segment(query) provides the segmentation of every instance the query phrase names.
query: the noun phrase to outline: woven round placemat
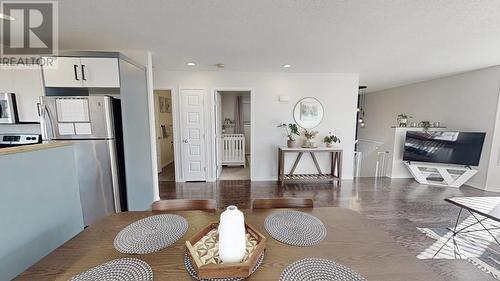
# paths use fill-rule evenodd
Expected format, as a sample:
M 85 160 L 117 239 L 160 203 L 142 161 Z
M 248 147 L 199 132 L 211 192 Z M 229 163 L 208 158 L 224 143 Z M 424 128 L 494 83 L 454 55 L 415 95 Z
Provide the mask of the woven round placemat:
M 315 245 L 321 242 L 325 237 L 327 233 L 326 228 L 322 222 L 317 218 L 309 214 L 303 212 L 291 210 L 284 210 L 282 211 L 278 211 L 273 213 L 266 218 L 264 226 L 267 232 L 275 239 L 283 243 L 294 246 L 302 246 L 302 247 Z
M 349 268 L 345 266 L 329 260 L 316 258 L 307 258 L 295 262 L 290 265 L 284 270 L 280 276 L 279 281 L 301 281 L 305 280 L 312 281 L 324 281 L 328 280 L 337 281 L 365 281 L 367 280 Z
M 195 269 L 192 264 L 188 254 L 185 254 L 184 258 L 184 262 L 185 268 L 189 275 L 194 279 L 198 281 L 240 281 L 246 279 L 244 278 L 221 278 L 205 279 L 201 279 L 199 278 Z M 257 263 L 251 272 L 252 274 L 259 268 L 262 263 L 264 259 L 264 253 L 262 253 L 257 262 Z
M 129 225 L 119 232 L 114 241 L 114 246 L 119 252 L 129 254 L 148 254 L 160 250 L 173 244 L 185 234 L 188 228 L 188 222 L 182 217 L 178 215 L 168 214 L 162 214 L 144 218 Z
M 70 281 L 90 281 L 105 280 L 128 281 L 153 281 L 153 272 L 150 266 L 145 262 L 139 259 L 133 258 L 123 258 L 110 261 L 96 267 L 90 269 L 71 278 Z

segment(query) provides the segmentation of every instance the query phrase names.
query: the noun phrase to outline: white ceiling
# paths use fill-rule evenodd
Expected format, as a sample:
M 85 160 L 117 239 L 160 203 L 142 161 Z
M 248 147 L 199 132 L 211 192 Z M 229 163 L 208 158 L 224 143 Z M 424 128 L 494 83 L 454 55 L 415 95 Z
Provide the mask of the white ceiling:
M 151 50 L 154 54 L 155 69 L 178 70 L 193 70 L 184 64 L 189 61 L 196 61 L 198 70 L 217 70 L 214 64 L 223 63 L 227 66 L 223 71 L 349 72 L 360 73 L 361 83 L 366 85 L 373 91 L 456 73 L 500 64 L 500 0 L 440 0 L 250 0 L 60 0 L 59 5 L 60 48 L 72 49 Z M 290 63 L 294 67 L 284 70 L 280 65 Z

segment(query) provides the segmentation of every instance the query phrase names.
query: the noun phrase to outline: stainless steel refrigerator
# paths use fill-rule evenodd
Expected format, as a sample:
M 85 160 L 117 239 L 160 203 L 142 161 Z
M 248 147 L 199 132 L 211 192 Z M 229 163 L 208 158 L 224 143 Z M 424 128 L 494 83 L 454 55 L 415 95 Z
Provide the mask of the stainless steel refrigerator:
M 121 126 L 121 118 L 120 101 L 108 96 L 42 96 L 40 100 L 40 109 L 42 135 L 43 141 L 72 141 L 79 181 L 80 196 L 83 212 L 84 225 L 89 225 L 106 216 L 126 209 L 126 203 Z

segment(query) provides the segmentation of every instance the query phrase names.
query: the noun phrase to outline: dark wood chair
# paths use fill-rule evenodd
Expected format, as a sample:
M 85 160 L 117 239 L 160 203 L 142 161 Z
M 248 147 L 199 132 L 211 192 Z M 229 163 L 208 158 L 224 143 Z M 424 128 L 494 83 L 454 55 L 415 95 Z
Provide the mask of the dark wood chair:
M 153 202 L 151 206 L 152 211 L 173 211 L 194 210 L 215 211 L 217 207 L 215 200 L 211 199 L 174 199 L 172 200 L 161 200 Z
M 253 200 L 252 204 L 252 208 L 255 209 L 279 208 L 313 208 L 314 206 L 313 200 L 309 198 L 273 198 L 271 199 L 257 199 Z

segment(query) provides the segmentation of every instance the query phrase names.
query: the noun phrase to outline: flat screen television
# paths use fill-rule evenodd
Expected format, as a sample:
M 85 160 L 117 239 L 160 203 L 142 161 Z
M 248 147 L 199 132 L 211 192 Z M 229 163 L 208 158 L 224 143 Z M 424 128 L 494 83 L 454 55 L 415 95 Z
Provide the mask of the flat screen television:
M 480 132 L 467 132 L 445 131 L 419 132 L 407 131 L 404 149 L 403 161 L 408 161 L 440 163 L 452 164 L 470 166 L 478 166 L 486 133 Z

